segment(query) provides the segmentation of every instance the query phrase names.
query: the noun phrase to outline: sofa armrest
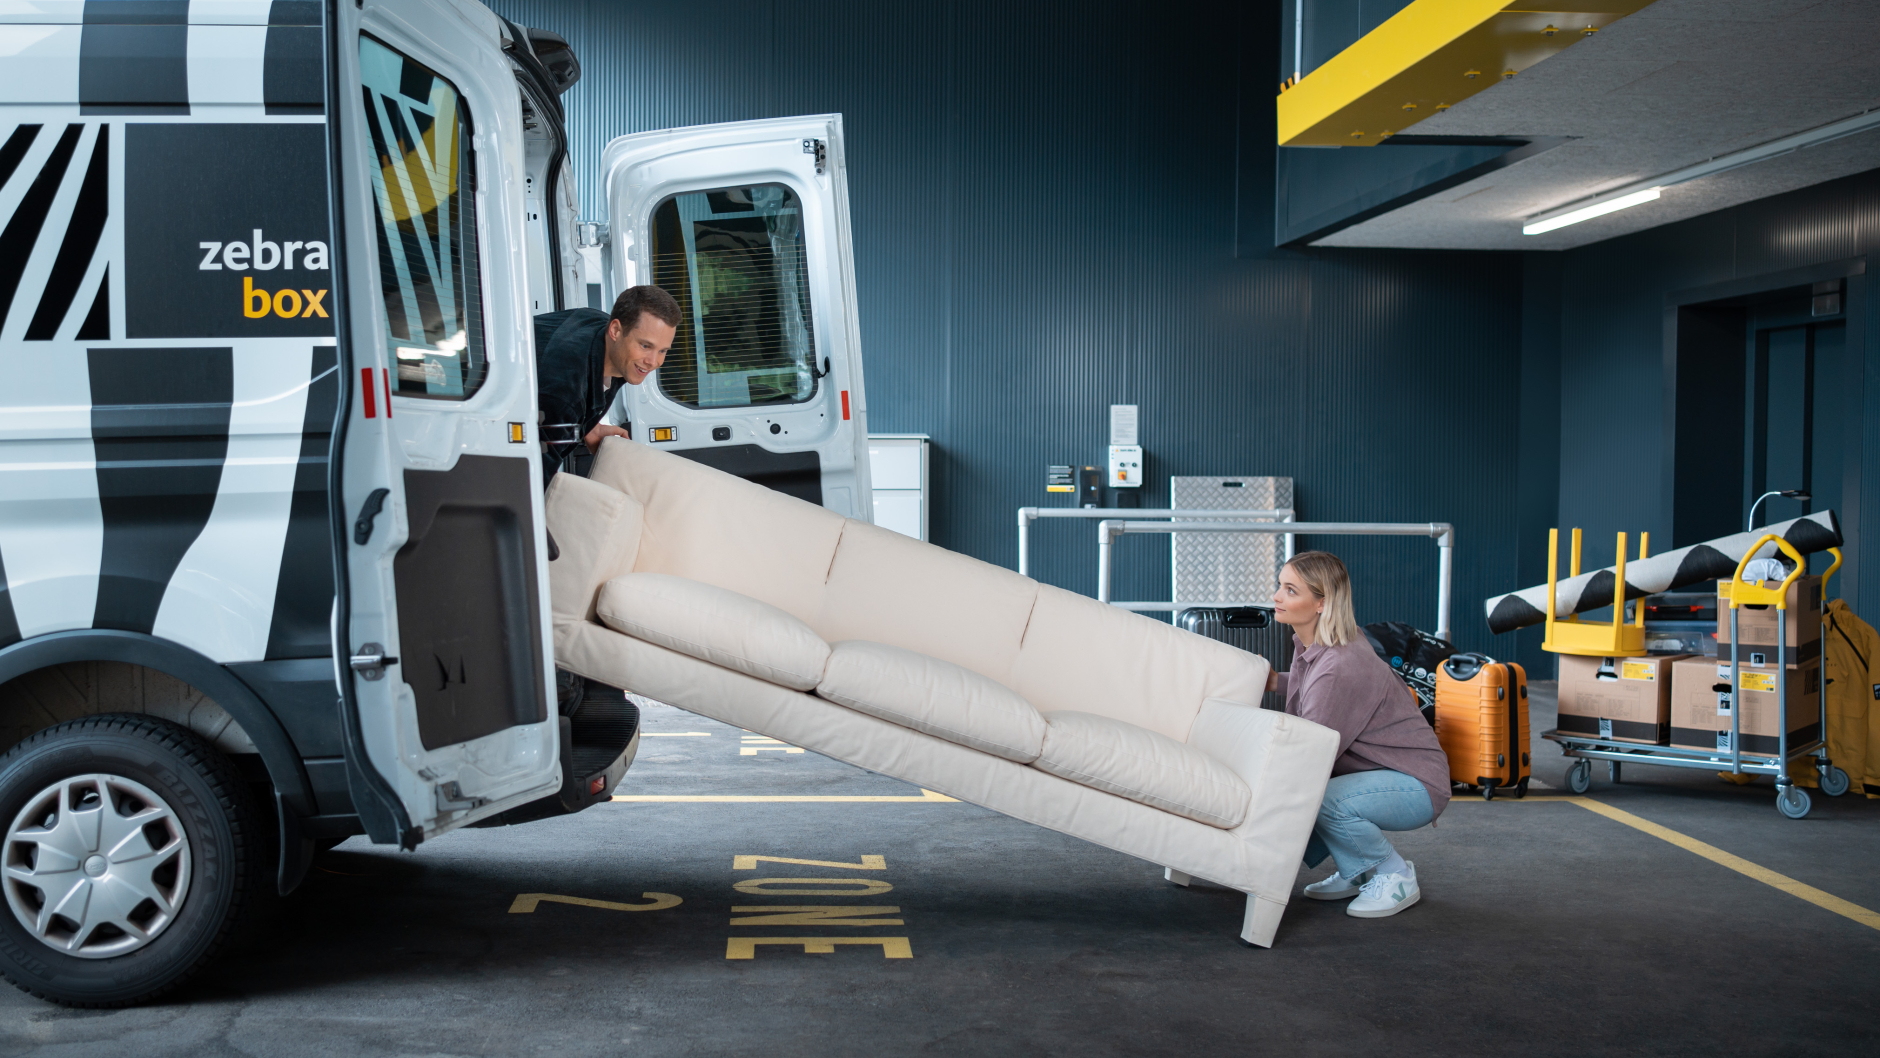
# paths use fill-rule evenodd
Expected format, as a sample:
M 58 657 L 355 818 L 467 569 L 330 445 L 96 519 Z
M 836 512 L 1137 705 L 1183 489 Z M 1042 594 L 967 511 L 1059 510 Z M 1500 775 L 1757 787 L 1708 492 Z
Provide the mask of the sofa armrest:
M 1336 732 L 1300 717 L 1213 697 L 1202 704 L 1187 742 L 1227 764 L 1248 783 L 1252 800 L 1247 819 L 1236 831 L 1252 835 L 1277 815 L 1293 814 L 1314 820 L 1340 743 Z M 1302 851 L 1305 834 L 1297 836 Z
M 555 476 L 545 495 L 546 523 L 560 553 L 548 566 L 553 620 L 558 624 L 566 621 L 593 622 L 598 591 L 605 582 L 632 570 L 640 546 L 644 512 L 639 502 L 614 488 L 565 472 Z

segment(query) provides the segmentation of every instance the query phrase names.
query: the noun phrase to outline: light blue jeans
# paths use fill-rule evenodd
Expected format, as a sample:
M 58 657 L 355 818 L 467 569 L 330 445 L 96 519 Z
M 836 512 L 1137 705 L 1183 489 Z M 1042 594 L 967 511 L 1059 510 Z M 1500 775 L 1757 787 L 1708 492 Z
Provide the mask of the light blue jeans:
M 1392 855 L 1393 847 L 1381 832 L 1414 830 L 1432 822 L 1433 810 L 1428 791 L 1419 780 L 1403 773 L 1390 770 L 1372 770 L 1335 776 L 1329 781 L 1304 858 L 1306 867 L 1315 867 L 1330 854 L 1341 876 L 1350 879 L 1376 866 Z

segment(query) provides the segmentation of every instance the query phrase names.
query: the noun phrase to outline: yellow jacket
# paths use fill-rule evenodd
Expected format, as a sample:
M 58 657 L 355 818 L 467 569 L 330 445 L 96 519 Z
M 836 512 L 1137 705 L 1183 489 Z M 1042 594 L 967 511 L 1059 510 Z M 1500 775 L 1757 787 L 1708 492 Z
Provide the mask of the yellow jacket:
M 1829 601 L 1823 619 L 1823 635 L 1826 654 L 1826 736 L 1830 760 L 1850 776 L 1852 790 L 1880 800 L 1880 706 L 1880 633 L 1852 612 L 1843 599 Z M 1811 768 L 1807 777 L 1815 778 Z

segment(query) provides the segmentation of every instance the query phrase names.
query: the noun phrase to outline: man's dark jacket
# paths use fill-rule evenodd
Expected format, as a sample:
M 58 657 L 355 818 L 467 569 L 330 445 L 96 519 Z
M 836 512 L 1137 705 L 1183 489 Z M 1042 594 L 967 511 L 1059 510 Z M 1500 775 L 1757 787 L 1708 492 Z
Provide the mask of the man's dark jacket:
M 577 308 L 534 316 L 541 436 L 549 442 L 583 438 L 604 416 L 614 394 L 605 386 L 605 334 L 610 314 L 597 309 Z M 549 444 L 544 455 L 544 481 L 560 469 L 571 445 Z M 557 424 L 576 424 L 572 427 L 556 428 Z

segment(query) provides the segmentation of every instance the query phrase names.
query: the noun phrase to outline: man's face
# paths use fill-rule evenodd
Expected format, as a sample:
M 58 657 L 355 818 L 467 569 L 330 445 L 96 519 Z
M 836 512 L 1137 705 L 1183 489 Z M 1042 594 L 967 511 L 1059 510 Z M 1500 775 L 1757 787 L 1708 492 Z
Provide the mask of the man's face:
M 608 363 L 611 374 L 624 378 L 628 384 L 637 386 L 662 365 L 675 337 L 676 328 L 643 311 L 630 331 L 625 329 L 620 319 L 610 320 L 606 334 L 608 346 Z

